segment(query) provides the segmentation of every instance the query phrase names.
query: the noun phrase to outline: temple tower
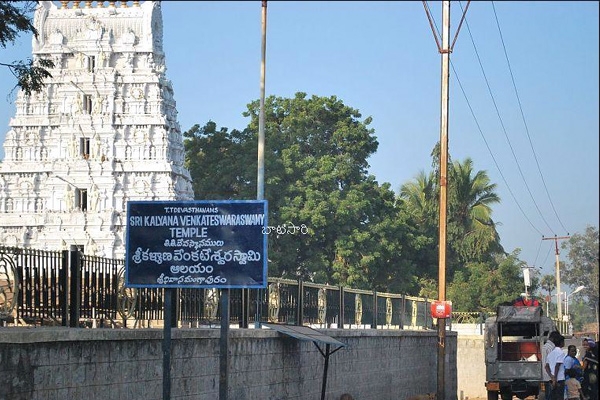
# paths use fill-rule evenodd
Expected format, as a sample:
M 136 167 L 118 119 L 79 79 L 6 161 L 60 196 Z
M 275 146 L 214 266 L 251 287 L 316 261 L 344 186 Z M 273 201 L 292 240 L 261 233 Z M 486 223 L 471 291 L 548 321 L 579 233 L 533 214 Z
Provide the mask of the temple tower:
M 121 258 L 125 252 L 126 203 L 130 200 L 193 200 L 193 191 L 189 173 L 184 166 L 184 149 L 171 82 L 166 77 L 165 56 L 162 46 L 162 19 L 160 1 L 137 2 L 65 1 L 59 3 L 41 1 L 34 17 L 34 24 L 40 35 L 32 40 L 33 56 L 53 59 L 55 65 L 43 91 L 26 96 L 22 91 L 16 97 L 16 115 L 11 119 L 4 144 L 5 158 L 0 165 L 0 245 L 56 250 L 81 247 L 85 254 Z

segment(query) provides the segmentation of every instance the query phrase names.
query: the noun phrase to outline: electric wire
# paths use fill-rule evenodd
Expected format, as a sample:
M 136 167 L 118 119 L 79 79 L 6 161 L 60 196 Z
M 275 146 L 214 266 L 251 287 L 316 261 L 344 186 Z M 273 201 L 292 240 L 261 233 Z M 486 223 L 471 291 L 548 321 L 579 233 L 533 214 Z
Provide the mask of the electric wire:
M 547 261 L 549 256 L 553 249 L 553 248 L 550 244 L 548 251 L 544 260 L 542 264 L 545 265 Z
M 452 68 L 454 75 L 460 87 L 468 107 L 474 120 L 491 157 L 499 172 L 503 180 L 506 185 L 508 190 L 516 204 L 519 209 L 524 217 L 534 230 L 538 232 L 543 238 L 544 236 L 541 232 L 531 221 L 520 205 L 504 176 L 484 135 L 480 125 L 476 117 L 473 109 L 469 101 L 463 86 L 460 80 L 457 72 L 451 60 L 450 59 L 450 64 Z M 471 37 L 472 43 L 475 49 L 479 63 L 485 78 L 487 86 L 495 106 L 496 104 L 484 71 L 474 42 L 471 33 L 470 29 L 467 23 L 467 28 Z M 525 180 L 513 150 L 513 154 L 513 155 L 521 173 L 521 175 L 528 189 L 530 195 L 544 222 L 548 225 L 547 221 L 545 219 L 541 213 L 538 206 L 533 197 Z M 520 98 L 518 98 L 518 93 L 514 81 L 514 77 L 510 69 L 511 77 L 513 80 L 513 84 L 516 92 L 523 119 L 525 124 L 524 115 L 521 105 Z M 432 31 L 435 24 L 434 37 L 436 30 L 439 34 L 435 21 L 430 19 L 430 23 L 432 26 Z M 543 262 L 545 265 L 552 250 L 552 247 L 550 247 Z M 538 248 L 534 263 L 534 267 L 537 260 L 540 252 L 542 239 Z M 560 223 L 562 227 L 566 230 L 560 219 L 557 214 L 553 204 L 551 203 L 556 216 Z M 504 126 L 497 107 L 496 107 L 496 111 L 501 122 L 503 129 Z M 512 151 L 513 149 L 505 130 L 505 135 L 507 139 Z M 427 1 L 423 1 L 424 5 L 426 6 L 426 10 L 429 11 Z M 507 55 L 503 39 L 502 38 L 502 42 L 505 53 L 506 58 Z M 527 126 L 526 125 L 527 133 L 528 137 L 530 141 L 530 145 L 532 146 Z M 546 190 L 547 195 L 549 196 L 546 185 L 544 180 L 544 186 Z M 536 155 L 536 163 L 538 163 L 538 170 L 539 168 L 539 164 Z M 462 3 L 461 6 L 462 9 Z
M 542 183 L 553 211 L 558 221 L 563 229 L 568 232 L 564 225 L 559 217 L 547 187 L 538 159 L 536 152 L 531 139 L 527 123 L 526 122 L 522 105 L 515 81 L 510 61 L 507 52 L 495 7 L 493 0 L 492 2 L 492 6 L 500 38 L 507 63 L 516 97 L 528 140 L 531 148 Z
M 536 252 L 536 253 L 533 264 L 535 266 L 537 261 L 543 240 L 540 240 L 538 248 Z
M 538 232 L 542 236 L 543 236 L 542 232 L 533 224 L 527 215 L 524 211 L 519 202 L 514 194 L 503 173 L 487 141 L 472 107 L 461 82 L 451 60 L 450 64 L 454 73 L 454 76 L 456 79 L 462 92 L 468 107 L 474 120 L 478 130 L 498 171 L 510 194 L 524 217 L 534 230 Z
M 540 216 L 550 231 L 554 232 L 546 220 L 537 203 L 526 180 L 519 162 L 511 142 L 509 138 L 497 104 L 484 68 L 472 34 L 467 19 L 465 19 L 465 23 L 474 50 L 490 96 L 500 123 L 503 132 L 516 164 L 517 168 L 534 205 Z M 461 8 L 462 10 L 462 3 Z
M 465 90 L 459 78 L 456 70 L 451 59 L 450 64 L 455 77 L 458 83 L 462 93 L 480 134 L 496 167 L 512 198 L 526 220 L 536 232 L 543 236 L 542 232 L 535 226 L 524 211 L 512 190 L 505 177 L 489 145 L 477 118 L 469 100 Z M 439 32 L 435 20 L 430 20 L 432 27 L 435 26 L 435 31 Z M 428 3 L 424 1 L 427 11 L 429 8 Z M 467 22 L 465 18 L 465 23 Z

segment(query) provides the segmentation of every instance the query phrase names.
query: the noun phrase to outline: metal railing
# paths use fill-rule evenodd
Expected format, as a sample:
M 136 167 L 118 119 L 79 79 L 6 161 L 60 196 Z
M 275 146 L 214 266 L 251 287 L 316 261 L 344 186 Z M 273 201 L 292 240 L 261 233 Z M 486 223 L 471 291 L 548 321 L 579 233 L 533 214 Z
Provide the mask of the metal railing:
M 142 327 L 162 322 L 164 314 L 164 289 L 151 288 L 137 289 L 124 287 L 124 261 L 100 257 L 84 255 L 77 251 L 49 251 L 0 246 L 0 320 L 17 325 L 108 326 L 119 327 Z M 246 329 L 251 322 L 271 322 L 341 328 L 428 329 L 433 327 L 427 299 L 398 294 L 385 293 L 285 279 L 269 278 L 267 289 L 230 289 L 230 322 Z M 214 325 L 220 320 L 219 300 L 220 290 L 181 288 L 175 292 L 173 325 L 191 326 Z
M 0 321 L 17 325 L 41 325 L 125 327 L 137 328 L 162 325 L 164 316 L 164 289 L 154 288 L 133 289 L 124 286 L 124 261 L 100 257 L 84 255 L 78 251 L 53 251 L 26 249 L 0 246 Z M 339 286 L 317 284 L 300 280 L 268 278 L 268 287 L 264 289 L 229 289 L 230 309 L 230 323 L 246 329 L 252 323 L 272 322 L 328 328 L 421 329 L 434 329 L 434 321 L 431 317 L 429 299 L 398 294 L 356 289 Z M 175 291 L 172 326 L 218 326 L 220 319 L 220 290 L 183 288 Z M 486 316 L 481 313 L 466 313 L 454 312 L 448 326 L 454 323 L 482 323 Z

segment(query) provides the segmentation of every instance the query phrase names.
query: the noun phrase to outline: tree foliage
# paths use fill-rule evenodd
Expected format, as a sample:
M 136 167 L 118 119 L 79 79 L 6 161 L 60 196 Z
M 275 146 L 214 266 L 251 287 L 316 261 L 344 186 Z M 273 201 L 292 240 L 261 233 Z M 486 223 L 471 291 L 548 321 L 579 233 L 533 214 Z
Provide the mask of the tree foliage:
M 26 2 L 0 1 L 0 46 L 4 48 L 15 42 L 21 33 L 33 33 L 36 38 L 39 34 L 33 24 L 32 18 L 29 16 L 34 10 L 38 2 L 24 1 Z M 44 80 L 52 76 L 48 70 L 55 66 L 52 60 L 40 58 L 29 58 L 25 61 L 21 60 L 10 62 L 0 62 L 0 65 L 8 68 L 13 75 L 17 78 L 17 83 L 15 87 L 23 90 L 26 95 L 42 90 L 44 86 Z
M 562 248 L 568 251 L 567 257 L 568 259 L 561 268 L 561 277 L 565 283 L 574 286 L 586 286 L 581 293 L 588 301 L 588 305 L 594 309 L 598 315 L 599 287 L 599 232 L 597 227 L 591 226 L 587 226 L 584 233 L 573 234 L 570 239 L 562 244 Z
M 256 180 L 256 161 L 251 157 L 255 154 L 250 147 L 255 143 L 253 134 L 247 130 L 243 131 L 233 130 L 229 133 L 227 128 L 221 127 L 218 131 L 215 122 L 210 121 L 204 126 L 194 125 L 191 129 L 184 133 L 184 143 L 186 154 L 186 166 L 193 177 L 193 187 L 196 199 L 211 199 L 215 200 L 228 199 L 249 199 L 253 194 L 253 185 Z
M 589 302 L 585 298 L 579 297 L 576 295 L 573 300 L 570 300 L 569 311 L 569 317 L 573 325 L 574 332 L 579 332 L 584 331 L 591 332 L 586 328 L 590 326 L 594 326 L 592 321 L 596 321 L 594 308 L 590 306 Z M 599 325 L 595 324 L 596 328 Z
M 292 98 L 268 97 L 265 102 L 265 180 L 264 197 L 269 203 L 269 226 L 305 227 L 304 233 L 289 234 L 272 231 L 269 237 L 269 275 L 310 280 L 323 283 L 341 284 L 357 288 L 413 292 L 417 291 L 415 255 L 419 248 L 418 232 L 408 224 L 408 214 L 400 207 L 389 184 L 380 185 L 368 172 L 368 158 L 377 150 L 378 142 L 369 126 L 371 118 L 362 119 L 361 114 L 335 97 L 309 97 L 304 93 L 298 93 Z M 201 128 L 197 125 L 185 133 L 186 162 L 193 179 L 196 198 L 208 199 L 256 198 L 257 145 L 259 101 L 249 103 L 245 116 L 250 117 L 249 125 L 243 131 L 220 129 L 212 121 Z
M 541 289 L 545 290 L 547 295 L 549 299 L 552 299 L 552 293 L 556 288 L 556 277 L 553 275 L 545 275 L 541 277 L 540 285 Z
M 510 254 L 496 254 L 492 261 L 467 263 L 466 267 L 456 272 L 453 279 L 448 288 L 447 297 L 453 301 L 453 308 L 458 311 L 494 311 L 499 304 L 511 301 L 518 297 L 523 290 L 523 286 L 517 283 L 522 282 L 521 269 L 523 262 L 518 259 L 519 251 L 517 250 Z
M 449 246 L 454 255 L 454 260 L 458 265 L 472 261 L 480 262 L 488 260 L 495 254 L 502 253 L 499 236 L 496 230 L 496 225 L 492 218 L 492 206 L 500 202 L 500 198 L 495 191 L 497 185 L 491 183 L 486 171 L 474 171 L 473 161 L 467 157 L 464 162 L 454 161 L 449 169 L 448 198 L 448 238 Z M 454 269 L 460 267 L 455 264 Z
M 20 33 L 27 32 L 33 32 L 37 37 L 37 31 L 33 25 L 32 19 L 26 14 L 33 12 L 37 3 L 29 1 L 21 2 L 17 8 L 15 1 L 0 1 L 0 21 L 2 21 L 2 25 L 0 25 L 0 44 L 4 49 L 9 44 L 15 41 Z
M 496 229 L 496 223 L 492 218 L 492 207 L 501 201 L 496 192 L 496 185 L 491 183 L 486 171 L 476 171 L 472 160 L 468 158 L 463 161 L 449 161 L 447 195 L 448 206 L 447 227 L 446 279 L 449 283 L 447 290 L 447 299 L 452 300 L 455 311 L 493 311 L 498 304 L 516 298 L 523 290 L 521 275 L 521 268 L 524 263 L 518 259 L 518 251 L 507 255 L 500 244 L 500 238 Z M 399 195 L 405 209 L 410 216 L 410 223 L 419 233 L 415 242 L 422 245 L 415 259 L 419 269 L 420 296 L 437 297 L 439 225 L 439 143 L 432 151 L 432 171 L 428 173 L 423 171 L 419 172 L 415 179 L 402 185 Z
M 438 202 L 438 189 L 433 172 L 427 173 L 421 170 L 413 181 L 409 181 L 401 186 L 399 194 L 401 205 L 409 215 L 409 223 L 417 232 L 416 238 L 420 249 L 415 256 L 415 261 L 419 267 L 419 273 L 422 280 L 420 284 L 422 291 L 421 295 L 437 299 L 437 290 L 431 290 L 431 280 L 437 279 L 438 269 L 438 238 L 439 234 L 438 215 L 439 211 Z
M 411 239 L 402 222 L 402 216 L 396 208 L 395 195 L 388 185 L 380 185 L 367 173 L 368 159 L 377 149 L 378 143 L 369 126 L 371 117 L 360 120 L 361 114 L 335 97 L 309 97 L 304 93 L 297 93 L 294 98 L 269 97 L 265 103 L 265 197 L 269 202 L 271 225 L 288 224 L 305 225 L 309 234 L 298 237 L 283 235 L 269 237 L 270 275 L 300 277 L 317 281 L 341 284 L 361 288 L 408 289 L 414 281 L 400 277 L 412 277 L 414 268 L 408 257 L 403 258 L 402 238 L 409 244 Z M 244 115 L 252 117 L 248 129 L 258 132 L 259 102 L 252 102 Z
M 472 262 L 490 262 L 496 254 L 504 254 L 496 228 L 496 224 L 492 218 L 492 206 L 501 200 L 495 192 L 496 185 L 491 183 L 486 171 L 475 171 L 472 160 L 468 158 L 462 162 L 458 161 L 451 162 L 448 169 L 448 189 L 447 240 L 448 244 L 446 265 L 448 276 L 452 279 L 454 272 L 463 269 L 466 264 Z M 400 196 L 412 217 L 412 223 L 419 227 L 420 233 L 425 237 L 430 238 L 429 243 L 430 252 L 423 257 L 424 265 L 428 265 L 426 272 L 432 279 L 438 273 L 433 262 L 439 235 L 439 185 L 436 178 L 439 160 L 437 144 L 432 153 L 434 170 L 429 173 L 421 171 L 414 180 L 406 183 L 400 188 Z
M 269 276 L 294 278 L 366 289 L 391 291 L 437 298 L 439 188 L 434 160 L 434 172 L 420 172 L 415 181 L 405 183 L 397 196 L 387 183 L 380 185 L 368 171 L 368 158 L 377 151 L 378 143 L 370 126 L 371 117 L 363 119 L 359 111 L 348 106 L 334 96 L 328 97 L 308 96 L 300 91 L 293 98 L 269 97 L 265 100 L 265 178 L 264 197 L 269 203 L 269 226 L 305 226 L 304 234 L 272 231 L 268 238 L 269 258 Z M 497 304 L 516 298 L 522 290 L 521 265 L 517 254 L 505 254 L 500 244 L 491 208 L 499 199 L 485 171 L 476 171 L 471 159 L 450 164 L 449 179 L 449 295 L 461 311 L 493 310 Z M 185 134 L 186 163 L 192 175 L 196 199 L 256 199 L 258 118 L 260 103 L 254 100 L 243 114 L 251 120 L 242 131 L 219 128 L 211 120 L 204 126 L 196 125 Z

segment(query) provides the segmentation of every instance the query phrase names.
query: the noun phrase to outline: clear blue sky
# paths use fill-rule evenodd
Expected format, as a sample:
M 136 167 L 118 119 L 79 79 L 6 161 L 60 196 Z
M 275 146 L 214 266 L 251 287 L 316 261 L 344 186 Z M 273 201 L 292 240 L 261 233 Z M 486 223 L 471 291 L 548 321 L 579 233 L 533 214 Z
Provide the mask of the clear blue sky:
M 508 252 L 521 247 L 521 259 L 552 274 L 554 263 L 553 241 L 541 238 L 584 232 L 586 225 L 598 226 L 599 194 L 599 40 L 598 2 L 472 2 L 467 13 L 467 25 L 463 25 L 450 59 L 457 73 L 451 72 L 450 91 L 449 152 L 453 160 L 473 159 L 475 169 L 487 171 L 503 202 L 494 207 L 493 218 L 498 222 L 502 243 Z M 370 160 L 371 172 L 380 183 L 390 182 L 395 190 L 431 165 L 430 151 L 439 139 L 440 101 L 440 59 L 422 2 L 333 1 L 329 2 L 272 1 L 268 3 L 266 95 L 289 97 L 298 91 L 321 96 L 334 95 L 362 113 L 363 117 L 371 116 L 380 148 Z M 173 82 L 182 131 L 211 120 L 223 127 L 243 129 L 249 121 L 241 115 L 250 101 L 260 98 L 261 1 L 238 2 L 226 1 L 170 2 L 162 2 L 167 75 Z M 15 105 L 5 99 L 15 82 L 4 69 L 0 73 L 0 142 L 4 140 Z M 26 57 L 31 50 L 30 36 L 23 36 L 15 46 L 0 50 L 0 62 Z M 465 3 L 451 2 L 451 31 L 454 36 Z M 441 19 L 441 2 L 428 2 L 438 27 Z M 513 84 L 514 77 L 527 129 L 524 124 Z M 502 44 L 495 16 L 502 32 Z M 512 69 L 512 79 L 504 51 Z

